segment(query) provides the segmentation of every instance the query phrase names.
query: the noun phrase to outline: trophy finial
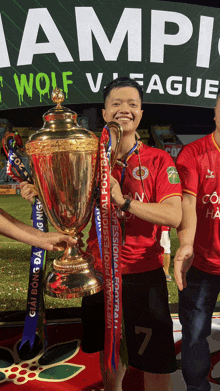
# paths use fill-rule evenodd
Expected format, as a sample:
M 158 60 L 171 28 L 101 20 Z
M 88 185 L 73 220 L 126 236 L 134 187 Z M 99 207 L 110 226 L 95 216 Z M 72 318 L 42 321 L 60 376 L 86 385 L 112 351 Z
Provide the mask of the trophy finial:
M 53 102 L 57 104 L 57 108 L 60 107 L 61 107 L 61 103 L 63 102 L 65 97 L 64 98 L 64 94 L 62 90 L 57 87 L 54 87 L 56 88 L 52 91 L 51 98 L 53 101 Z

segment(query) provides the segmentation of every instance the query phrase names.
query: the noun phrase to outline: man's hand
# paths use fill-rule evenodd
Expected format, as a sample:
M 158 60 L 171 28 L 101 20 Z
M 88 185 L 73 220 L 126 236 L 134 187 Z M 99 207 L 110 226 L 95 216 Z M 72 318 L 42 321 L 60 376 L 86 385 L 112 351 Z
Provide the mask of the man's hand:
M 186 275 L 190 267 L 191 267 L 194 255 L 193 252 L 193 246 L 191 245 L 184 245 L 177 250 L 174 260 L 174 276 L 178 287 L 181 292 L 187 286 L 186 279 Z
M 20 186 L 21 192 L 21 196 L 28 201 L 33 204 L 35 200 L 35 196 L 39 196 L 38 195 L 35 185 L 28 183 L 30 182 L 25 181 L 23 182 L 21 182 Z
M 73 245 L 76 243 L 76 239 L 71 237 L 71 236 L 56 232 L 48 232 L 46 233 L 42 232 L 39 238 L 40 243 L 41 243 L 39 247 L 52 251 L 62 251 L 66 249 L 67 244 Z
M 110 185 L 111 195 L 111 199 L 114 204 L 116 204 L 121 207 L 125 202 L 125 200 L 122 194 L 120 186 L 117 180 L 111 175 L 110 176 Z

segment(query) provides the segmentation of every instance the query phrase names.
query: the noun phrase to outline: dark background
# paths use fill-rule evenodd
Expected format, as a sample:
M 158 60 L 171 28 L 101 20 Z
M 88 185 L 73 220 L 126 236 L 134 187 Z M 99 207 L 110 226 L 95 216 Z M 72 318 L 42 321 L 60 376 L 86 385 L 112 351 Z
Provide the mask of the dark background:
M 159 104 L 143 104 L 144 114 L 139 127 L 141 129 L 148 129 L 149 135 L 150 133 L 151 125 L 171 125 L 174 131 L 178 134 L 207 134 L 213 131 L 215 127 L 214 119 L 214 110 L 209 108 Z M 22 108 L 6 110 L 0 110 L 0 123 L 3 118 L 9 120 L 13 126 L 20 127 L 28 127 L 41 128 L 43 124 L 42 115 L 53 106 L 42 106 L 38 107 Z M 104 123 L 102 119 L 102 112 L 103 104 L 83 104 L 65 105 L 64 101 L 64 106 L 68 107 L 72 110 L 76 111 L 78 115 L 87 115 L 92 108 L 96 108 L 96 112 L 91 114 L 90 127 L 93 131 L 97 128 L 101 128 Z M 210 7 L 219 8 L 217 0 L 194 0 L 182 1 L 182 3 L 201 5 Z M 218 80 L 218 74 L 216 78 Z

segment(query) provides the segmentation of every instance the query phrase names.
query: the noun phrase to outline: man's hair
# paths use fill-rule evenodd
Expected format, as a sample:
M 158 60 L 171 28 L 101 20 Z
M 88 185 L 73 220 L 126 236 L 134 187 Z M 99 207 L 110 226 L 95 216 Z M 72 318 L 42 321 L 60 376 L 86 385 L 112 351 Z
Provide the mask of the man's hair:
M 142 104 L 143 98 L 143 91 L 140 85 L 133 79 L 131 79 L 127 77 L 120 77 L 112 81 L 104 88 L 103 93 L 104 103 L 105 103 L 107 96 L 110 94 L 111 90 L 115 88 L 130 87 L 136 88 L 138 90 L 141 101 Z
M 216 105 L 220 97 L 220 89 L 219 87 L 217 94 L 216 101 Z

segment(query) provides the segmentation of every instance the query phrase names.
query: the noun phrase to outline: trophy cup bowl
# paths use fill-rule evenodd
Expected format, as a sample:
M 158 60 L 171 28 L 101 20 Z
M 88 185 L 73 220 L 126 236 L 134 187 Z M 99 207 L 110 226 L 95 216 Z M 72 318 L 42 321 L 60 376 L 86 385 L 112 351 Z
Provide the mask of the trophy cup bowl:
M 45 212 L 50 222 L 57 231 L 72 236 L 78 240 L 75 246 L 67 245 L 63 255 L 53 261 L 53 269 L 47 276 L 45 282 L 45 291 L 49 296 L 68 299 L 90 295 L 100 291 L 103 287 L 102 274 L 95 271 L 93 264 L 94 260 L 92 255 L 85 253 L 80 247 L 79 239 L 80 233 L 88 223 L 94 204 L 94 198 L 97 182 L 99 139 L 90 131 L 77 125 L 77 113 L 60 105 L 64 99 L 63 92 L 56 87 L 52 94 L 52 100 L 58 105 L 43 115 L 44 124 L 42 128 L 30 137 L 25 147 L 32 173 L 32 178 L 37 189 L 39 198 L 42 203 Z M 115 129 L 120 128 L 120 137 L 123 131 L 116 122 L 110 125 Z

